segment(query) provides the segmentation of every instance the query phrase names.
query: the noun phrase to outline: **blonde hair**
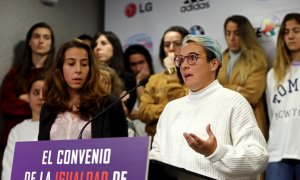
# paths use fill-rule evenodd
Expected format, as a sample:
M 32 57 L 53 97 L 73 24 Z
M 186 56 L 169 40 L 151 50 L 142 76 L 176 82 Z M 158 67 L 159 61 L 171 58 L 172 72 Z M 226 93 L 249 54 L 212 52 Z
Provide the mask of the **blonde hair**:
M 286 26 L 286 22 L 290 20 L 294 20 L 298 22 L 300 25 L 300 14 L 298 13 L 290 13 L 285 16 L 282 22 L 279 32 L 277 40 L 276 54 L 273 66 L 274 74 L 277 87 L 283 81 L 285 77 L 285 76 L 290 70 L 291 61 L 293 60 L 291 55 L 290 51 L 286 45 L 284 41 L 284 35 Z
M 108 66 L 109 65 L 99 63 L 100 75 L 100 81 L 101 85 L 105 90 L 107 93 L 117 97 L 119 97 L 124 90 L 124 84 L 122 80 L 119 76 L 117 72 L 113 69 Z M 104 88 L 108 86 L 111 88 Z
M 241 54 L 237 61 L 234 67 L 240 70 L 240 76 L 239 80 L 241 85 L 244 85 L 249 75 L 253 70 L 258 68 L 258 67 L 267 69 L 267 59 L 266 55 L 264 51 L 258 42 L 254 29 L 250 22 L 246 17 L 238 15 L 234 15 L 226 19 L 225 23 L 224 24 L 224 30 L 226 30 L 226 25 L 230 22 L 236 23 L 238 26 L 238 30 L 240 39 L 241 47 Z M 228 49 L 223 53 L 226 53 L 230 50 Z

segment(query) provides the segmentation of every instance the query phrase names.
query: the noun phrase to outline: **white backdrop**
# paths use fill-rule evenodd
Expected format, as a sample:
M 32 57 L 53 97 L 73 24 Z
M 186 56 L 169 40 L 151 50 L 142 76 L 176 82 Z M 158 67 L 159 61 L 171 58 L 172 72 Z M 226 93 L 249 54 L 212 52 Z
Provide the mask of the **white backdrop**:
M 256 29 L 259 39 L 268 54 L 270 61 L 273 59 L 278 28 L 284 15 L 291 12 L 300 12 L 300 0 L 221 0 L 105 0 L 105 22 L 104 29 L 108 31 L 113 31 L 120 39 L 124 48 L 133 43 L 137 43 L 144 44 L 150 51 L 154 61 L 155 71 L 158 72 L 162 70 L 158 57 L 159 45 L 163 33 L 170 25 L 181 25 L 194 33 L 204 33 L 217 39 L 221 45 L 223 50 L 226 48 L 223 29 L 223 25 L 226 18 L 234 14 L 245 15 Z M 196 31 L 192 31 L 193 27 Z

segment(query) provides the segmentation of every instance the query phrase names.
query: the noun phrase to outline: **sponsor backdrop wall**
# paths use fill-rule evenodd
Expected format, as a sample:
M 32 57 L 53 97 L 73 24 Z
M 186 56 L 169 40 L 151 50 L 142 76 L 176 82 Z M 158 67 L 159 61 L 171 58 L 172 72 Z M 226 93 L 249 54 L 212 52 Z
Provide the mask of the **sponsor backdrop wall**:
M 155 71 L 158 72 L 163 70 L 158 60 L 159 43 L 163 33 L 170 25 L 180 25 L 188 29 L 192 34 L 205 34 L 213 37 L 217 39 L 221 45 L 224 51 L 226 47 L 223 30 L 223 24 L 226 18 L 234 14 L 244 15 L 249 19 L 254 27 L 260 41 L 269 57 L 270 64 L 274 57 L 276 40 L 279 26 L 285 14 L 292 12 L 300 12 L 300 5 L 299 0 L 239 0 L 120 0 L 105 0 L 105 15 L 104 30 L 113 31 L 120 39 L 123 45 L 124 49 L 131 44 L 137 43 L 145 45 L 151 53 L 154 61 Z

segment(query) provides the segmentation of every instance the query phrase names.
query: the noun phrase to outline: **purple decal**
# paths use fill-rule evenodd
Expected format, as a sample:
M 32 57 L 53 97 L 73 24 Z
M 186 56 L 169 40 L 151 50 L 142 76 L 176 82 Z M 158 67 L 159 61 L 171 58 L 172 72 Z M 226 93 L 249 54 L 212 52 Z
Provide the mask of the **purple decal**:
M 13 164 L 12 180 L 34 180 L 93 180 L 97 179 L 102 180 L 123 180 L 127 179 L 134 180 L 140 180 L 148 178 L 147 177 L 149 143 L 150 143 L 149 137 L 135 137 L 133 138 L 105 138 L 82 140 L 41 141 L 35 142 L 17 142 L 16 145 Z

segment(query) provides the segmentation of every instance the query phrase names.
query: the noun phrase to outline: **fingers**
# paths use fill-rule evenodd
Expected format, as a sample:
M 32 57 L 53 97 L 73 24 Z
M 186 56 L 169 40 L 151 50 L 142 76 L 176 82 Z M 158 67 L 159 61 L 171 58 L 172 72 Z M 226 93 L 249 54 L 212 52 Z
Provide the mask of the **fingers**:
M 194 140 L 192 136 L 189 135 L 191 134 L 185 133 L 183 134 L 186 140 L 190 147 L 194 142 Z
M 203 143 L 203 141 L 194 134 L 190 133 L 185 133 L 183 134 L 189 146 L 195 151 L 199 153 L 201 153 L 201 147 Z
M 163 63 L 164 61 L 164 65 L 168 70 L 168 68 L 172 68 L 175 67 L 174 56 L 174 52 L 173 54 L 169 54 L 168 56 L 164 58 Z
M 183 133 L 183 135 L 188 142 L 192 141 L 193 140 L 191 136 L 187 133 Z
M 184 133 L 183 135 L 185 138 L 189 146 L 195 151 L 206 156 L 208 156 L 212 154 L 215 150 L 217 147 L 217 141 L 211 129 L 211 125 L 209 123 L 206 128 L 207 133 L 209 137 L 207 138 L 209 139 L 204 140 L 200 138 L 196 135 L 192 133 Z
M 168 55 L 169 57 L 174 58 L 175 57 L 175 53 L 173 52 L 169 52 Z
M 192 138 L 196 141 L 201 141 L 201 139 L 199 137 L 192 133 L 189 133 Z
M 120 94 L 120 97 L 124 96 L 122 99 L 123 102 L 126 102 L 130 98 L 130 94 L 127 94 L 126 96 L 124 96 L 126 94 L 126 91 L 124 91 Z
M 150 71 L 148 67 L 149 66 L 143 66 L 141 70 L 140 70 L 136 76 L 137 82 L 139 82 L 141 80 L 146 78 L 150 76 Z
M 202 143 L 203 141 L 198 137 L 194 134 L 192 133 L 185 133 L 183 134 L 189 145 L 194 147 L 195 146 Z

